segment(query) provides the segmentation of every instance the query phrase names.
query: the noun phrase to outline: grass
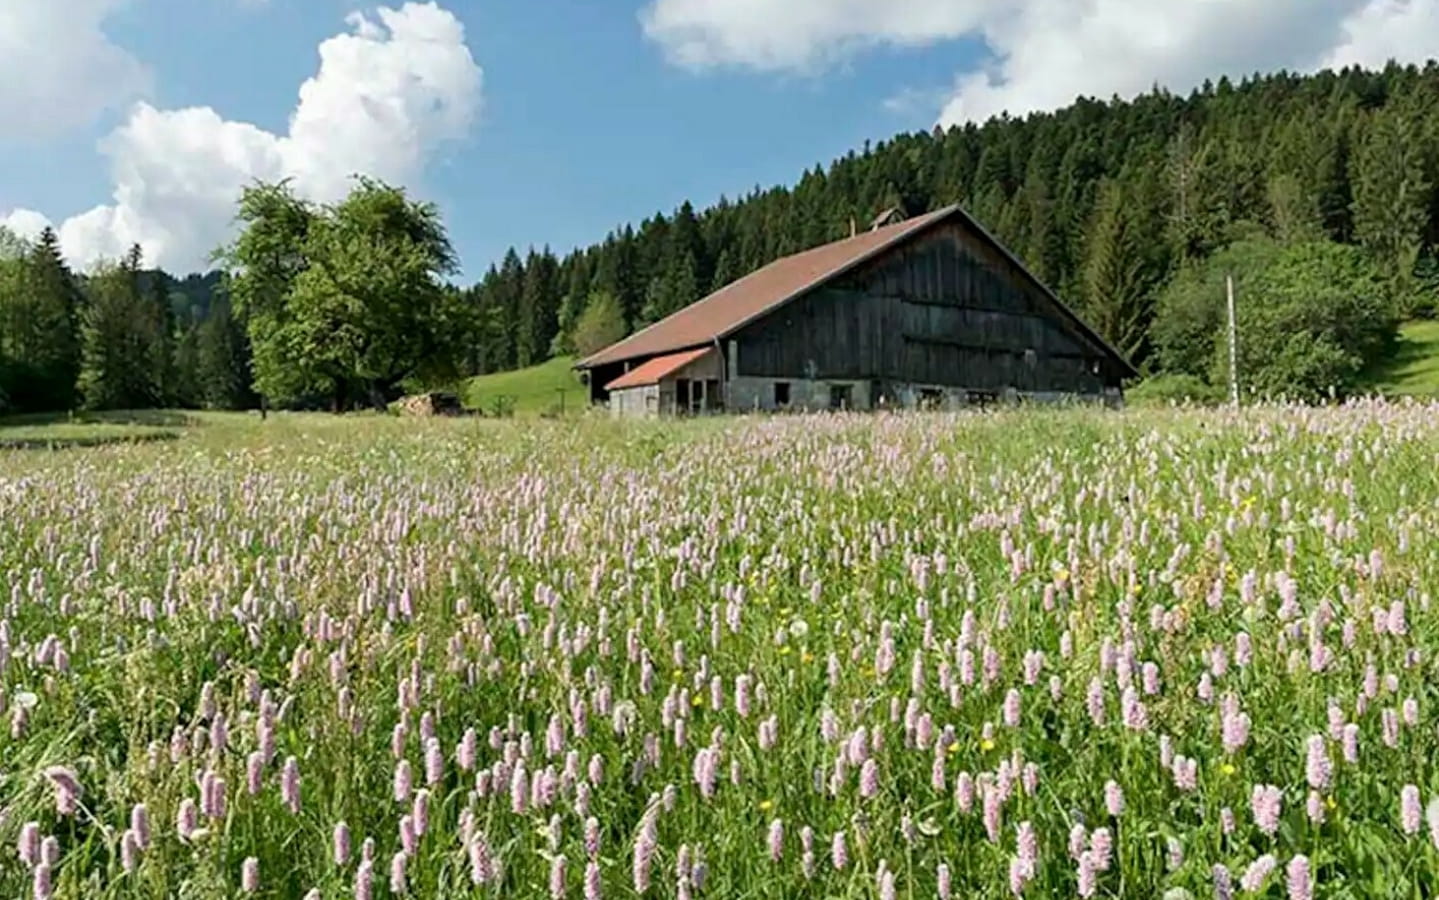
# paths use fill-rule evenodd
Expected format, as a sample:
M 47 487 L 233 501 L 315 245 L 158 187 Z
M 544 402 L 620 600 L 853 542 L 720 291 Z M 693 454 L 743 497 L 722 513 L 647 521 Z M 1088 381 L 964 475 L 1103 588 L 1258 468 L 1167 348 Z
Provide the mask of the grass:
M 1368 374 L 1366 385 L 1369 389 L 1387 396 L 1439 396 L 1439 320 L 1415 320 L 1401 327 L 1399 343 L 1392 356 L 1376 367 Z
M 532 415 L 559 411 L 562 404 L 566 414 L 582 410 L 589 403 L 587 390 L 571 367 L 574 361 L 571 356 L 553 358 L 539 365 L 518 370 L 474 377 L 465 382 L 460 391 L 462 402 L 468 407 L 489 412 L 497 397 L 513 398 L 515 414 Z
M 174 439 L 180 436 L 182 429 L 197 421 L 183 413 L 155 410 L 138 410 L 88 413 L 32 414 L 0 417 L 0 449 L 59 449 L 100 445 L 112 443 L 131 443 Z
M 1257 406 L 1236 410 L 1001 410 L 987 413 L 743 416 L 679 422 L 519 421 L 372 416 L 197 414 L 174 440 L 35 453 L 0 449 L 0 761 L 0 897 L 33 897 L 37 870 L 59 900 L 578 897 L 589 876 L 611 897 L 677 898 L 962 898 L 1074 898 L 1092 876 L 1095 897 L 1213 897 L 1214 868 L 1260 882 L 1246 897 L 1313 897 L 1422 898 L 1439 879 L 1439 844 L 1421 809 L 1439 794 L 1439 620 L 1433 609 L 1439 531 L 1439 404 L 1362 402 L 1323 408 Z M 343 824 L 348 852 L 336 863 L 334 833 Z M 1283 798 L 1251 809 L 1256 787 Z

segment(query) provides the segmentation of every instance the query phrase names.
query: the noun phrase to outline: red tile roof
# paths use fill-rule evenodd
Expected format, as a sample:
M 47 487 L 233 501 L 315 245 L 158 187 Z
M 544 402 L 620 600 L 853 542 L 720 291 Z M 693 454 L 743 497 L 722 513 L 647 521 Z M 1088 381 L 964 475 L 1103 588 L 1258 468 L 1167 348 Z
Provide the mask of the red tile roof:
M 719 338 L 775 307 L 832 278 L 955 210 L 951 207 L 776 260 L 683 309 L 578 362 L 576 368 L 586 368 L 697 345 Z
M 642 386 L 656 383 L 672 373 L 712 352 L 712 348 L 706 347 L 662 356 L 651 359 L 604 386 L 606 391 Z

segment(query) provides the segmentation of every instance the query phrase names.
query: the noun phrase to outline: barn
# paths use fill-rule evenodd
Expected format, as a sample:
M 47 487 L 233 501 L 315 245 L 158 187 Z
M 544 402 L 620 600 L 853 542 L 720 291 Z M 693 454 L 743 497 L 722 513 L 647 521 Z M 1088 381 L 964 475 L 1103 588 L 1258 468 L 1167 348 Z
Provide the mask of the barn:
M 1131 365 L 958 205 L 907 220 L 879 219 L 871 230 L 775 261 L 575 364 L 589 383 L 591 400 L 622 416 L 789 409 L 863 409 L 924 406 L 950 408 L 1005 400 L 1082 398 L 1116 405 L 1122 402 L 1122 381 L 1137 374 Z

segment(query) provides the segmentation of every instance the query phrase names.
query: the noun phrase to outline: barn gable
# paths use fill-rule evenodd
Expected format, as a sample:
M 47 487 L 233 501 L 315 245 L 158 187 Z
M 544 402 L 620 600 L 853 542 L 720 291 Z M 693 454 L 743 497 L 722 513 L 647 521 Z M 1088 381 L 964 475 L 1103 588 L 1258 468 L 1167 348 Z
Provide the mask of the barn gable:
M 800 297 L 781 305 L 734 333 L 737 376 L 787 377 L 802 372 L 820 379 L 870 380 L 895 384 L 960 385 L 980 391 L 1063 392 L 1098 393 L 1133 372 L 1126 363 L 1017 263 L 958 219 L 934 227 Z

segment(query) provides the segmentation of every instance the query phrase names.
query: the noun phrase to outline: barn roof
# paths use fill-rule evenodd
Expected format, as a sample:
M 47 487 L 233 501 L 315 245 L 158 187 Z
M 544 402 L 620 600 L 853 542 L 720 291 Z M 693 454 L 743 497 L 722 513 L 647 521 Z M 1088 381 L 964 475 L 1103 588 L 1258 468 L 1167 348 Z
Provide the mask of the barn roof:
M 1014 255 L 957 205 L 953 204 L 933 212 L 778 259 L 632 335 L 577 362 L 575 368 L 583 369 L 711 344 L 787 302 L 822 285 L 942 221 L 954 216 L 1006 257 L 1054 302 L 1059 310 L 1118 362 L 1128 375 L 1138 374 L 1125 358 L 1074 313 Z
M 654 384 L 676 371 L 712 352 L 711 347 L 703 347 L 692 350 L 655 357 L 605 385 L 604 389 L 608 391 Z

